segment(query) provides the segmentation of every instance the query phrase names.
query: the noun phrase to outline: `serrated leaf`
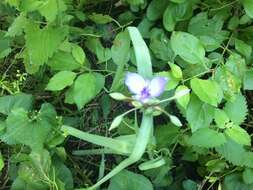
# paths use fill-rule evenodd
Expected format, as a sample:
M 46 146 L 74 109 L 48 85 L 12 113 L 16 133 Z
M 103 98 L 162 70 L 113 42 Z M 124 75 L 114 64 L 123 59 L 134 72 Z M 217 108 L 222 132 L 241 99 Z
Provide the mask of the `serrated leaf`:
M 204 103 L 197 98 L 196 96 L 192 95 L 188 106 L 186 112 L 186 118 L 190 125 L 192 132 L 193 132 L 201 128 L 204 128 L 209 126 L 209 125 L 212 121 L 214 117 L 214 108 L 208 104 Z
M 200 64 L 204 62 L 205 56 L 205 50 L 204 48 L 198 39 L 194 36 L 188 33 L 184 32 L 173 32 L 171 38 L 171 44 L 173 51 L 183 59 L 188 62 L 192 64 Z
M 28 23 L 25 29 L 26 37 L 25 35 L 26 41 L 26 45 L 28 56 L 28 64 L 40 66 L 47 62 L 49 58 L 53 56 L 54 53 L 57 49 L 60 44 L 64 39 L 66 36 L 67 32 L 66 28 L 62 28 L 60 27 L 56 28 L 49 26 L 42 29 L 40 29 L 38 24 Z
M 246 145 L 250 146 L 251 144 L 251 139 L 249 134 L 242 128 L 238 126 L 234 125 L 233 126 L 225 130 L 225 134 L 229 136 L 230 138 L 239 144 Z
M 219 128 L 225 128 L 225 124 L 229 122 L 230 120 L 227 115 L 225 111 L 218 109 L 215 110 L 215 115 L 214 119 L 216 124 L 217 124 Z
M 216 151 L 223 157 L 228 161 L 234 165 L 239 166 L 244 166 L 253 167 L 253 154 L 252 152 L 248 152 L 244 149 L 243 145 L 241 145 L 228 138 L 226 143 L 225 144 L 220 146 L 221 147 L 216 147 Z
M 221 89 L 216 81 L 208 80 L 204 80 L 196 78 L 195 78 L 191 80 L 191 87 L 193 91 L 202 101 L 214 106 L 217 106 L 220 102 L 222 97 L 222 93 Z
M 226 139 L 223 133 L 220 133 L 212 129 L 205 127 L 207 128 L 201 128 L 194 132 L 192 136 L 190 137 L 188 142 L 192 145 L 201 147 L 210 148 L 219 146 L 225 143 L 226 141 Z
M 247 103 L 245 97 L 243 95 L 239 94 L 238 94 L 235 99 L 235 100 L 230 102 L 228 101 L 225 105 L 224 110 L 228 116 L 230 120 L 234 122 L 235 124 L 239 125 L 244 122 L 248 113 Z
M 46 88 L 46 90 L 57 91 L 61 90 L 68 86 L 72 85 L 73 82 L 76 76 L 76 73 L 69 71 L 61 71 L 57 73 L 50 79 L 50 80 Z

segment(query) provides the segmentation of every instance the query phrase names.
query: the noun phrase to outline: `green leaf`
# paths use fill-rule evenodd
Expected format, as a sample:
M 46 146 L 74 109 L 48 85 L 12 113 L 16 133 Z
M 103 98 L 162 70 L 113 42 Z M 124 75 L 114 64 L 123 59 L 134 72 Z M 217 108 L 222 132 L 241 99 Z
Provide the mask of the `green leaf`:
M 247 103 L 245 97 L 243 95 L 239 94 L 238 94 L 235 99 L 234 101 L 228 101 L 225 105 L 224 110 L 228 116 L 230 120 L 234 122 L 235 124 L 239 125 L 244 122 L 248 113 Z
M 235 142 L 230 139 L 229 138 L 225 144 L 220 146 L 221 147 L 216 147 L 216 151 L 223 157 L 228 161 L 234 165 L 238 166 L 242 166 L 253 167 L 253 163 L 252 161 L 253 157 L 253 153 L 251 152 L 247 152 L 243 147 L 243 145 L 241 145 Z
M 189 93 L 181 97 L 176 99 L 177 103 L 185 109 L 187 109 L 188 104 L 190 100 L 190 95 Z M 179 86 L 178 86 L 175 93 L 177 93 L 184 90 L 189 90 L 189 88 L 187 86 L 181 85 Z
M 47 64 L 52 70 L 61 71 L 69 70 L 70 71 L 78 69 L 81 67 L 81 64 L 76 61 L 70 52 L 59 51 L 55 53 L 51 59 L 50 58 Z
M 5 114 L 7 115 L 11 113 L 12 110 L 19 108 L 21 108 L 27 111 L 31 110 L 31 109 L 33 105 L 33 100 L 34 100 L 33 96 L 28 94 L 20 93 L 21 94 L 11 95 L 0 97 L 0 113 Z
M 94 98 L 101 90 L 104 86 L 104 76 L 100 74 L 94 73 L 86 73 L 88 74 L 83 74 L 79 76 L 76 80 L 74 84 L 73 93 L 73 98 L 78 107 L 78 109 L 80 109 L 86 104 Z
M 76 73 L 69 71 L 61 71 L 57 73 L 50 79 L 50 80 L 46 88 L 46 90 L 57 91 L 61 90 L 68 86 L 72 85 L 73 82 L 76 76 Z
M 163 25 L 167 31 L 171 31 L 170 32 L 174 30 L 177 23 L 177 22 L 186 20 L 190 18 L 192 14 L 194 3 L 195 2 L 190 0 L 188 1 L 183 0 L 185 1 L 183 2 L 171 3 L 169 4 L 164 12 L 163 17 Z
M 147 9 L 147 18 L 152 21 L 154 21 L 162 17 L 163 13 L 165 10 L 167 6 L 168 2 L 163 0 L 152 0 L 149 5 Z
M 40 66 L 47 62 L 49 58 L 53 56 L 54 52 L 58 49 L 58 47 L 62 42 L 66 36 L 67 32 L 66 28 L 62 27 L 54 28 L 50 26 L 40 29 L 38 24 L 33 24 L 31 23 L 26 26 L 25 30 L 26 34 L 25 39 L 26 37 L 26 46 L 28 55 L 27 64 Z
M 191 80 L 191 87 L 193 91 L 202 101 L 214 106 L 217 106 L 221 101 L 222 97 L 222 93 L 221 89 L 216 81 L 208 80 L 204 80 L 196 78 L 195 78 Z
M 111 57 L 111 52 L 109 48 L 104 48 L 99 39 L 95 38 L 88 38 L 88 39 L 85 43 L 86 47 L 97 56 L 99 63 L 105 62 L 109 60 Z
M 244 85 L 244 90 L 253 90 L 253 69 L 249 69 L 251 70 L 246 71 L 244 78 L 243 85 L 244 83 L 243 87 Z
M 184 180 L 183 182 L 183 186 L 184 190 L 197 190 L 198 188 L 198 184 L 195 182 L 191 180 Z
M 89 15 L 89 19 L 98 24 L 105 24 L 109 23 L 113 21 L 113 18 L 108 15 L 105 15 L 96 13 L 92 13 L 92 15 Z
M 201 128 L 194 132 L 192 136 L 190 137 L 188 142 L 192 145 L 201 147 L 210 148 L 219 146 L 225 143 L 226 141 L 226 139 L 223 133 L 220 133 L 212 129 L 205 127 L 207 128 Z
M 209 126 L 209 125 L 212 121 L 214 117 L 214 108 L 208 104 L 204 103 L 197 98 L 196 96 L 192 95 L 190 101 L 190 102 L 186 111 L 186 118 L 190 125 L 192 132 L 193 132 L 201 128 L 205 128 Z
M 76 61 L 81 64 L 84 64 L 86 56 L 82 48 L 78 45 L 73 45 L 72 48 L 72 54 Z
M 4 162 L 3 157 L 1 153 L 0 151 L 0 173 L 1 171 L 4 167 Z
M 138 73 L 144 77 L 145 78 L 151 78 L 153 74 L 152 71 L 152 65 L 150 56 L 148 48 L 140 33 L 137 28 L 133 27 L 128 27 L 129 34 L 133 44 L 135 55 L 137 66 Z
M 246 14 L 251 18 L 253 18 L 253 5 L 251 0 L 241 0 L 242 3 L 244 7 Z
M 204 62 L 205 56 L 205 50 L 204 48 L 198 39 L 194 36 L 188 33 L 184 32 L 173 32 L 171 38 L 171 43 L 173 51 L 183 59 L 188 62 L 192 64 L 200 64 Z
M 219 128 L 225 128 L 225 124 L 229 122 L 230 120 L 227 115 L 225 111 L 223 110 L 221 110 L 217 108 L 215 111 L 215 115 L 214 119 L 216 124 L 217 124 Z
M 235 39 L 235 49 L 244 56 L 245 56 L 246 59 L 249 59 L 251 57 L 252 51 L 252 47 L 243 41 L 238 39 Z
M 195 36 L 199 38 L 204 47 L 205 47 L 206 51 L 212 51 L 220 47 L 222 42 L 228 38 L 229 32 L 225 31 L 222 30 L 224 22 L 224 20 L 221 16 L 217 15 L 210 19 L 207 12 L 202 12 L 191 18 L 188 27 L 188 31 Z
M 113 45 L 111 49 L 112 58 L 115 64 L 119 65 L 127 63 L 130 57 L 129 53 L 130 49 L 130 41 L 129 36 L 127 32 L 119 32 L 113 42 Z
M 12 112 L 8 117 L 6 121 L 6 132 L 1 138 L 2 140 L 8 144 L 23 144 L 28 146 L 35 150 L 39 150 L 39 149 L 43 148 L 43 145 L 47 139 L 50 132 L 53 127 L 56 123 L 51 121 L 56 121 L 56 115 L 55 111 L 51 105 L 47 104 L 43 104 L 41 108 L 36 117 L 35 117 L 31 119 L 28 117 L 28 113 L 24 110 L 20 108 L 18 109 L 12 110 Z
M 44 1 L 42 6 L 38 7 L 40 8 L 38 9 L 42 16 L 44 16 L 48 22 L 53 22 L 56 18 L 59 13 L 66 10 L 67 7 L 66 6 L 63 0 L 48 0 Z
M 167 64 L 169 64 L 171 69 L 172 73 L 173 76 L 178 79 L 182 79 L 183 75 L 181 68 L 177 65 L 170 62 Z
M 243 182 L 241 174 L 237 173 L 232 174 L 228 175 L 227 175 L 224 180 L 222 186 L 222 190 L 249 190 L 253 189 L 253 184 L 246 184 Z
M 251 138 L 249 134 L 248 135 L 247 131 L 240 127 L 235 125 L 232 126 L 232 127 L 225 130 L 225 134 L 227 135 L 233 140 L 239 144 L 246 145 L 250 146 L 251 144 Z
M 253 169 L 251 168 L 246 168 L 244 171 L 242 176 L 243 178 L 244 183 L 248 184 L 252 184 L 253 186 Z
M 13 22 L 9 28 L 8 29 L 8 33 L 7 31 L 6 36 L 8 36 L 12 37 L 21 35 L 25 27 L 27 20 L 25 16 L 26 15 L 21 13 Z
M 126 170 L 124 170 L 122 171 L 113 177 L 112 178 L 109 185 L 108 190 L 130 190 L 128 189 L 135 190 L 153 190 L 153 187 L 151 182 L 145 177 L 139 174 L 134 173 Z

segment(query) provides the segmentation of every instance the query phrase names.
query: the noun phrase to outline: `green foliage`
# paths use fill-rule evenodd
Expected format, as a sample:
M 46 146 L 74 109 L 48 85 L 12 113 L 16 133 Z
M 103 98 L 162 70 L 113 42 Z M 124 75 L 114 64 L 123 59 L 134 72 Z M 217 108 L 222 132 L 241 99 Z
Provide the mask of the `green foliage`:
M 139 174 L 136 174 L 132 172 L 125 170 L 124 170 L 111 179 L 110 184 L 108 188 L 108 190 L 125 190 L 129 189 L 138 190 L 146 189 L 149 190 L 153 190 L 153 187 L 150 181 L 145 177 Z
M 253 38 L 253 5 L 251 0 L 229 1 L 225 0 L 124 0 L 115 2 L 103 0 L 2 0 L 0 4 L 0 127 L 0 167 L 2 183 L 0 189 L 9 188 L 15 190 L 25 189 L 32 190 L 48 189 L 71 190 L 81 187 L 97 187 L 103 184 L 102 189 L 128 189 L 193 190 L 199 189 L 246 190 L 252 189 L 253 163 L 253 155 L 251 142 L 252 130 L 252 99 L 253 81 L 252 56 Z M 127 90 L 125 84 L 125 77 L 128 72 L 138 73 L 146 79 L 151 79 L 155 76 L 166 77 L 168 81 L 163 94 L 144 104 L 136 100 L 136 96 Z M 103 183 L 110 179 L 109 187 Z M 82 143 L 80 139 L 94 144 Z M 137 80 L 135 86 L 140 84 Z

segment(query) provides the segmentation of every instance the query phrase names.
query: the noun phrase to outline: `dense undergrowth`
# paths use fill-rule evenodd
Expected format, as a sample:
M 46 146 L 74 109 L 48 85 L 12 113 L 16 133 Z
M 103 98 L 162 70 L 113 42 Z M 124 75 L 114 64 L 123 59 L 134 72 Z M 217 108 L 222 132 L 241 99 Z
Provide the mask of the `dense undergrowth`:
M 253 0 L 247 0 L 17 0 L 0 0 L 0 174 L 0 189 L 25 190 L 67 190 L 91 187 L 106 176 L 112 174 L 98 189 L 115 190 L 253 190 L 253 155 L 251 141 L 253 122 L 253 70 L 252 66 L 253 28 Z M 135 92 L 133 98 L 130 90 L 142 81 L 143 76 L 146 81 L 159 78 L 168 80 L 163 94 L 144 102 Z M 140 73 L 130 85 L 125 84 L 126 76 L 130 73 Z

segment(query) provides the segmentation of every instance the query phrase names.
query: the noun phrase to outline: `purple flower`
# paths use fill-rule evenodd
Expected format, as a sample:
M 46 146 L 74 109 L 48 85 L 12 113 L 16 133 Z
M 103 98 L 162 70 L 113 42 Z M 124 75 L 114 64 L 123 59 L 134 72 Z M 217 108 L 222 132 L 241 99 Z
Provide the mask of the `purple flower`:
M 145 103 L 149 100 L 153 98 L 157 97 L 161 95 L 165 89 L 168 79 L 164 77 L 155 77 L 151 80 L 145 79 L 143 77 L 136 73 L 127 73 L 125 81 L 125 83 L 127 86 L 130 92 L 131 92 L 135 95 L 133 97 L 137 100 L 142 101 L 140 102 Z

